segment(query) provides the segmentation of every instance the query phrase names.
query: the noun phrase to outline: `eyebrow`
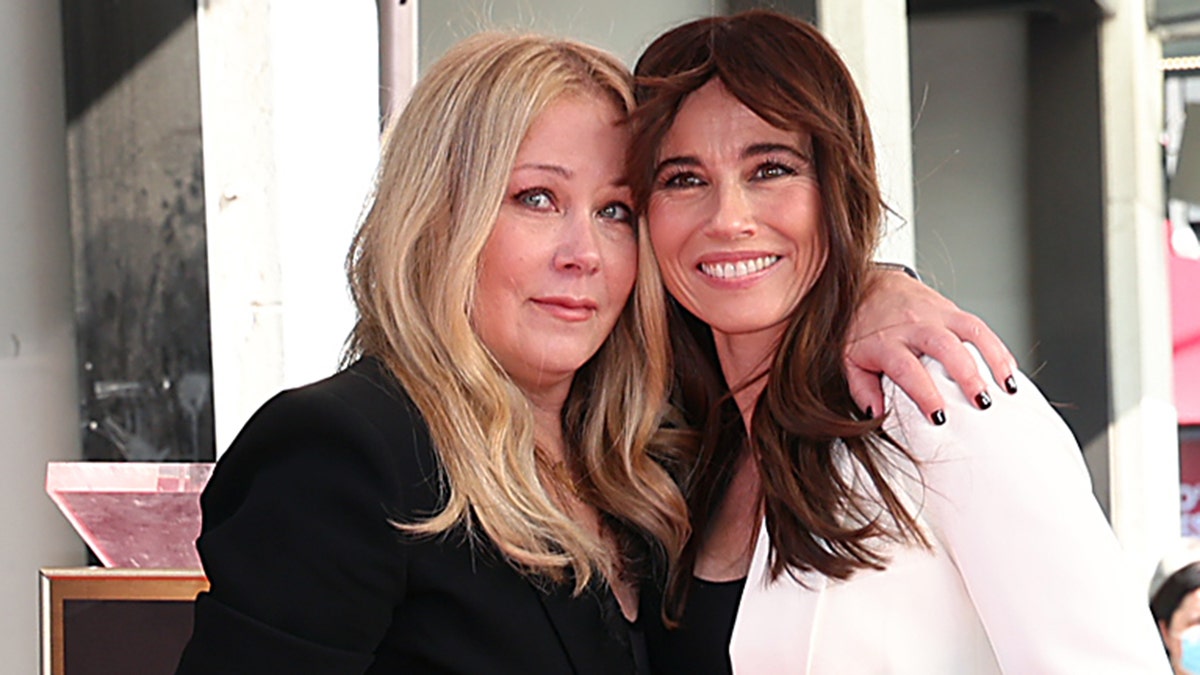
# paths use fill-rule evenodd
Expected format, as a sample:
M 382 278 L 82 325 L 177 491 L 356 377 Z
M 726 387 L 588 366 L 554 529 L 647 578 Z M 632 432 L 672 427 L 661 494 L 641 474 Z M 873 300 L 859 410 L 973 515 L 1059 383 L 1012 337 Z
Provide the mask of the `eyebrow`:
M 528 163 L 514 166 L 513 172 L 527 170 L 543 171 L 555 174 L 568 179 L 574 177 L 574 172 L 570 169 L 560 165 L 541 163 Z M 627 176 L 622 175 L 610 183 L 611 186 L 622 188 L 631 188 L 631 182 Z
M 748 146 L 741 154 L 742 159 L 768 154 L 776 153 L 780 152 L 793 155 L 802 160 L 810 160 L 810 155 L 791 145 L 776 143 L 761 143 Z
M 801 160 L 810 161 L 812 156 L 793 146 L 779 143 L 757 143 L 747 146 L 740 154 L 740 160 L 775 153 L 783 153 L 792 155 Z M 702 164 L 697 157 L 689 155 L 682 155 L 667 158 L 659 162 L 655 169 L 655 176 L 668 167 L 697 167 Z
M 574 175 L 570 169 L 559 165 L 540 163 L 528 163 L 513 167 L 513 171 L 526 170 L 535 170 L 553 173 L 568 179 Z

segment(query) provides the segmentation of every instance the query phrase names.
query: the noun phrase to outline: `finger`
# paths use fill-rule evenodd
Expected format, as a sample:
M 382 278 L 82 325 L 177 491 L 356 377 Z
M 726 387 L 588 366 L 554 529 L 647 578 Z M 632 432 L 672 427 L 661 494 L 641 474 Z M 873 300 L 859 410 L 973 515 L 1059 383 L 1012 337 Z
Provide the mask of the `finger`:
M 931 376 L 915 354 L 897 352 L 883 364 L 883 372 L 915 402 L 926 418 L 937 424 L 945 423 L 944 401 Z
M 941 363 L 951 378 L 955 381 L 966 396 L 978 409 L 988 409 L 991 405 L 991 400 L 986 381 L 981 373 L 979 364 L 972 352 L 959 336 L 949 330 L 939 329 L 923 341 L 921 348 L 923 352 Z
M 990 369 L 993 379 L 1005 391 L 1011 394 L 1016 392 L 1016 381 L 1014 376 L 1017 369 L 1016 359 L 1003 342 L 987 325 L 984 321 L 969 313 L 964 313 L 950 328 L 961 338 L 975 345 Z
M 876 373 L 870 372 L 857 367 L 847 359 L 845 363 L 846 379 L 852 398 L 869 419 L 884 413 L 884 400 L 880 376 Z

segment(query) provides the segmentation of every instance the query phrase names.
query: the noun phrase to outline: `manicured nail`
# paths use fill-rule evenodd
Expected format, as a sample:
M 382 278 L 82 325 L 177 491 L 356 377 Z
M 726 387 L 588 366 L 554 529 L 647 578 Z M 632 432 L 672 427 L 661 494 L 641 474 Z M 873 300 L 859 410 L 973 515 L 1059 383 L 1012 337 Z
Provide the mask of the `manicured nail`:
M 874 419 L 873 407 L 868 406 L 864 412 L 867 419 Z
M 1017 387 L 1016 382 L 1014 377 L 1009 375 L 1004 382 L 1005 390 L 1010 394 L 1015 394 L 1017 391 Z
M 943 410 L 940 409 L 931 414 L 931 418 L 932 422 L 936 425 L 944 425 L 946 421 L 946 417 Z
M 985 390 L 985 392 L 978 393 L 974 400 L 979 409 L 984 410 L 988 409 L 992 404 L 992 400 Z

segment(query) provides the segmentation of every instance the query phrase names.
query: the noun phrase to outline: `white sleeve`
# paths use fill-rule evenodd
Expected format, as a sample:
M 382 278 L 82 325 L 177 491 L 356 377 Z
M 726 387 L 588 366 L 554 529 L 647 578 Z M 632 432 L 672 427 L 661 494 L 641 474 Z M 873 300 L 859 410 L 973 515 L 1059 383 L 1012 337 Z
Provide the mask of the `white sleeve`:
M 976 410 L 938 362 L 925 361 L 945 400 L 947 423 L 938 427 L 927 421 L 909 398 L 886 381 L 892 415 L 886 427 L 920 462 L 925 486 L 922 515 L 956 564 L 1005 673 L 1121 674 L 1171 673 L 1141 585 L 1136 581 L 1093 495 L 1080 449 L 1071 432 L 1029 379 L 1017 373 L 1018 394 L 993 392 L 993 406 L 985 411 Z

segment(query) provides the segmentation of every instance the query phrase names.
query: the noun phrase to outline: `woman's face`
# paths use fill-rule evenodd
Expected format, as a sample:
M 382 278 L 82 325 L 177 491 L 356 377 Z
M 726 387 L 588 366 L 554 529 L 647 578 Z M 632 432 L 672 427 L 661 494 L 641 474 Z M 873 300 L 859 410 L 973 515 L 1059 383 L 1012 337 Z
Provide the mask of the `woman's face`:
M 637 263 L 635 223 L 623 162 L 628 136 L 615 105 L 594 96 L 566 96 L 545 109 L 535 120 L 519 149 L 496 224 L 482 253 L 472 321 L 481 340 L 518 385 L 530 393 L 569 384 L 574 373 L 596 353 L 613 328 L 634 286 Z
M 1171 617 L 1170 624 L 1166 626 L 1159 624 L 1160 632 L 1169 654 L 1172 665 L 1176 673 L 1191 673 L 1181 665 L 1182 656 L 1182 642 L 1181 637 L 1186 630 L 1200 626 L 1200 587 L 1185 596 Z
M 649 233 L 668 291 L 686 308 L 708 324 L 719 334 L 776 337 L 785 327 L 787 319 L 817 278 L 826 258 L 821 231 L 821 200 L 809 135 L 777 129 L 733 97 L 716 78 L 686 97 L 659 150 L 654 185 L 648 206 Z

